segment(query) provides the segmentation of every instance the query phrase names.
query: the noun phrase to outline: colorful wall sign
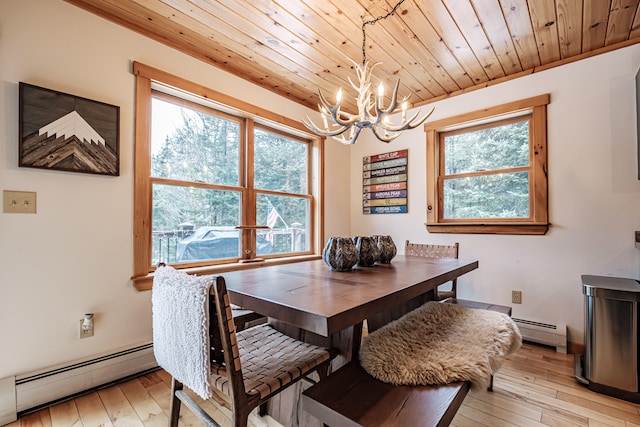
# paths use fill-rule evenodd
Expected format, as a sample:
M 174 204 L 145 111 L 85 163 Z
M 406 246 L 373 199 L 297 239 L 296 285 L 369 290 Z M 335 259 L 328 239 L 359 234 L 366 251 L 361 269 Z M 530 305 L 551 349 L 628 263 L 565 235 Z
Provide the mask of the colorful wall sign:
M 363 214 L 369 214 L 407 213 L 408 200 L 407 191 L 408 161 L 408 150 L 401 150 L 387 153 L 364 157 L 363 162 Z

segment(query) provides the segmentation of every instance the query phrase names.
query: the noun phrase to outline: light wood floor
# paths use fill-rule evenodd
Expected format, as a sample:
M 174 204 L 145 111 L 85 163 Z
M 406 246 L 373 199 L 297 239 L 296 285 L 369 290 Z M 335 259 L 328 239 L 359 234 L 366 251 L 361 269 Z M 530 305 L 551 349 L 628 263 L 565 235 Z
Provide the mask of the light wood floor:
M 494 391 L 473 390 L 469 393 L 454 420 L 452 425 L 459 427 L 474 426 L 552 426 L 556 427 L 575 426 L 599 427 L 604 426 L 640 426 L 640 405 L 635 404 L 592 392 L 577 383 L 573 376 L 573 356 L 559 354 L 550 349 L 530 344 L 526 344 L 509 358 L 503 367 L 495 376 Z M 156 372 L 70 400 L 25 416 L 6 427 L 49 426 L 55 427 L 134 426 L 166 426 L 170 391 L 169 386 L 170 378 L 164 371 Z M 207 411 L 224 425 L 229 425 L 228 410 L 208 402 Z M 278 426 L 273 420 L 252 415 L 250 425 L 254 427 Z M 203 426 L 185 408 L 182 412 L 181 426 Z

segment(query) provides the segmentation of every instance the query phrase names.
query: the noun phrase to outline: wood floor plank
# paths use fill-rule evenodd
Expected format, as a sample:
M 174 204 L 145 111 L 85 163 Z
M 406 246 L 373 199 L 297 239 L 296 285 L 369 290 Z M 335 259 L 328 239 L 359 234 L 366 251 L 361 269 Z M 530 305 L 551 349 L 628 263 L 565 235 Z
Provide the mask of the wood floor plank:
M 168 417 L 170 408 L 170 397 L 171 391 L 169 386 L 162 381 L 160 382 L 146 387 L 147 391 L 161 408 Z
M 97 392 L 93 392 L 76 398 L 75 401 L 83 427 L 114 427 Z
M 527 381 L 533 383 L 538 377 L 531 373 L 520 370 L 515 369 L 508 367 L 502 367 L 496 375 L 503 375 L 519 379 L 523 381 Z
M 120 388 L 139 417 L 146 427 L 165 427 L 168 423 L 168 417 L 147 391 L 138 378 L 135 378 L 120 384 Z
M 144 425 L 118 385 L 115 385 L 98 391 L 99 395 L 110 418 L 114 426 L 115 427 L 144 427 Z
M 640 427 L 640 405 L 593 392 L 577 382 L 573 375 L 573 356 L 557 353 L 552 349 L 526 343 L 514 354 L 509 356 L 502 368 L 496 373 L 493 392 L 472 388 L 452 422 L 453 427 L 498 427 L 507 426 L 530 427 L 598 427 L 607 426 Z M 131 427 L 154 427 L 158 425 L 166 426 L 169 413 L 171 376 L 163 370 L 158 370 L 130 380 L 21 417 L 18 421 L 4 427 Z M 203 403 L 204 408 L 224 427 L 231 426 L 229 403 L 224 399 L 218 396 Z M 249 418 L 249 427 L 283 427 L 271 417 L 260 417 L 255 410 Z M 184 406 L 181 412 L 179 427 L 205 427 L 203 423 Z M 203 400 L 190 391 L 186 391 L 199 403 Z
M 51 420 L 49 408 L 46 408 L 30 414 L 24 416 L 19 419 L 21 427 L 51 427 Z
M 469 405 L 462 405 L 459 409 L 458 413 L 466 417 L 474 420 L 486 426 L 495 427 L 512 427 L 516 425 L 516 424 L 503 420 L 492 414 L 489 414 L 482 411 L 476 409 Z
M 516 407 L 509 410 L 488 403 L 470 396 L 467 396 L 464 402 L 465 406 L 469 407 L 488 415 L 509 423 L 509 425 L 515 425 L 521 427 L 544 427 L 544 424 L 540 423 L 541 413 L 537 412 L 537 420 L 518 414 Z
M 533 373 L 543 378 L 549 375 L 566 372 L 566 367 L 550 361 L 540 360 L 527 360 L 511 358 L 507 358 L 505 361 L 504 366 Z
M 160 370 L 155 372 L 155 374 L 160 377 L 160 379 L 168 385 L 171 386 L 171 381 L 172 379 L 170 374 L 163 370 Z
M 451 424 L 449 424 L 453 427 L 485 427 L 485 425 L 467 417 L 466 417 L 458 412 L 453 419 Z
M 623 409 L 609 405 L 609 404 L 597 402 L 593 400 L 587 399 L 571 394 L 560 392 L 558 395 L 558 399 L 575 404 L 588 409 L 598 411 L 598 412 L 627 422 L 640 423 L 640 415 L 632 413 Z
M 231 410 L 227 403 L 220 397 L 214 394 L 214 397 L 206 401 L 204 401 L 192 391 L 187 389 L 187 394 L 194 400 L 199 403 L 210 416 L 223 427 L 230 427 L 231 425 L 230 421 L 231 417 Z
M 586 417 L 566 409 L 531 398 L 528 392 L 524 391 L 511 391 L 499 388 L 494 385 L 494 393 L 500 395 L 504 395 L 523 402 L 523 405 L 540 410 L 542 414 L 549 414 L 556 418 L 565 420 L 578 425 L 588 426 L 589 419 Z
M 147 388 L 158 383 L 163 381 L 160 375 L 160 372 L 165 372 L 163 371 L 154 371 L 138 378 L 141 384 L 146 388 Z
M 624 427 L 624 421 L 617 418 L 590 408 L 586 408 L 577 404 L 558 399 L 545 393 L 540 393 L 534 390 L 530 389 L 528 390 L 523 390 L 523 392 L 526 396 L 528 401 L 535 401 L 539 403 L 555 409 L 560 409 L 570 413 L 579 414 L 588 418 L 591 425 L 595 421 L 599 422 L 606 423 L 613 427 Z M 516 385 L 510 384 L 506 386 L 514 392 L 513 388 L 518 386 Z
M 503 388 L 517 392 L 521 389 L 524 393 L 530 391 L 539 394 L 555 398 L 558 392 L 552 388 L 546 387 L 533 382 L 525 381 L 512 377 L 507 378 L 506 376 L 499 372 L 494 377 L 494 384 L 499 383 Z
M 551 388 L 553 388 L 559 392 L 559 398 L 566 400 L 565 398 L 560 397 L 560 395 L 571 395 L 584 400 L 628 412 L 634 416 L 638 416 L 638 409 L 640 405 L 636 404 L 599 393 L 595 393 L 579 383 L 574 379 L 573 384 L 558 383 L 551 381 L 536 379 L 536 383 Z M 587 405 L 590 403 L 584 403 Z
M 51 423 L 52 427 L 82 427 L 82 423 L 76 405 L 75 400 L 69 400 L 54 405 L 49 408 L 51 419 Z
M 495 408 L 500 408 L 535 421 L 540 421 L 542 413 L 541 410 L 513 396 L 502 393 L 490 392 L 484 390 L 480 391 L 472 390 L 468 396 L 478 400 L 480 400 Z
M 585 419 L 584 423 L 576 423 L 568 421 L 564 419 L 548 413 L 543 413 L 541 419 L 542 423 L 551 427 L 589 427 L 589 422 Z

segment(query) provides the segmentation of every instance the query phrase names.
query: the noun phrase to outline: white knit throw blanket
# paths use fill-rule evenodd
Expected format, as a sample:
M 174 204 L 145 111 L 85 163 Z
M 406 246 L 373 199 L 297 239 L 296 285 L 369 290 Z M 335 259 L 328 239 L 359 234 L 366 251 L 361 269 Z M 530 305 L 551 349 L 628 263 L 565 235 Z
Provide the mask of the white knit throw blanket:
M 154 276 L 152 292 L 152 306 L 154 353 L 158 364 L 175 378 L 204 399 L 212 397 L 210 381 L 210 347 L 208 329 L 209 320 L 208 295 L 213 282 L 211 276 L 193 276 L 164 265 L 157 269 Z
M 371 375 L 379 380 L 397 385 L 413 385 L 444 384 L 468 379 L 476 386 L 487 388 L 491 376 L 502 366 L 505 356 L 514 352 L 521 346 L 522 338 L 515 322 L 507 315 L 489 310 L 471 309 L 454 304 L 435 302 L 430 302 L 372 333 L 364 339 L 360 352 L 360 362 L 364 369 Z

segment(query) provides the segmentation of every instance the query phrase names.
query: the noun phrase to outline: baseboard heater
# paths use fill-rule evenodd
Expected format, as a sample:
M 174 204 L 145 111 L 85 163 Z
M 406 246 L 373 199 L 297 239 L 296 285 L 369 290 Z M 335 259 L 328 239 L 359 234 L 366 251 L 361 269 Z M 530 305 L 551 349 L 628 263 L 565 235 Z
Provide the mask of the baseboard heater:
M 65 398 L 153 369 L 158 366 L 153 353 L 153 343 L 138 346 L 80 361 L 10 378 L 12 384 L 15 384 L 15 408 L 11 417 L 10 408 L 0 408 L 0 425 L 3 425 L 3 421 L 15 417 L 28 411 Z M 1 396 L 4 392 L 0 389 L 0 402 L 2 402 Z M 14 390 L 9 390 L 6 394 Z
M 523 319 L 513 318 L 520 330 L 523 340 L 545 345 L 555 347 L 557 352 L 567 354 L 567 334 L 566 325 L 562 324 L 550 324 Z

